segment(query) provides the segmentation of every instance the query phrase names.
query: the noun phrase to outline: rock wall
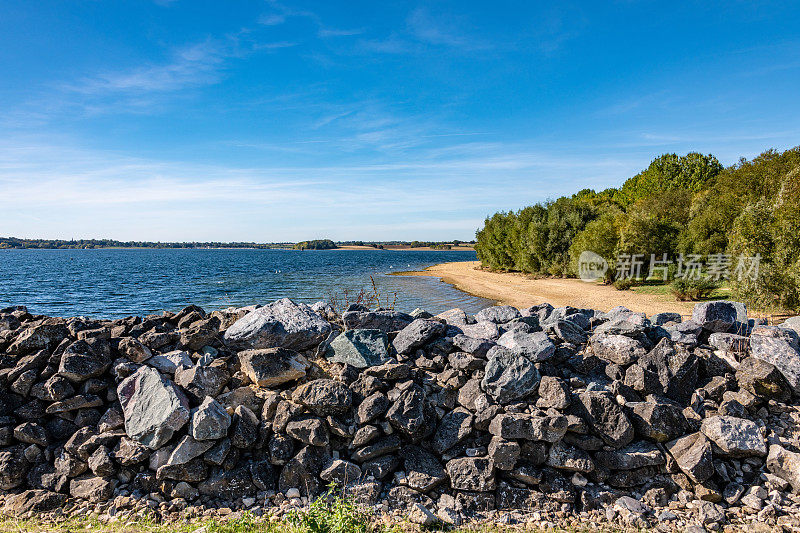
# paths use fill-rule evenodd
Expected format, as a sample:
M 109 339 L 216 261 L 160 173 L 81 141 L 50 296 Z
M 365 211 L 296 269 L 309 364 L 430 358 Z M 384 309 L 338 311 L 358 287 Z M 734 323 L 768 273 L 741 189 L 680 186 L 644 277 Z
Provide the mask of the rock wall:
M 419 521 L 456 523 L 503 509 L 575 514 L 597 510 L 631 524 L 687 524 L 686 519 L 713 529 L 729 521 L 753 519 L 778 524 L 797 519 L 800 484 L 800 337 L 796 318 L 774 327 L 747 318 L 745 306 L 731 302 L 698 303 L 689 321 L 671 313 L 647 317 L 619 307 L 607 313 L 544 304 L 523 310 L 505 306 L 487 308 L 472 318 L 458 308 L 434 317 L 420 309 L 411 314 L 353 306 L 340 316 L 324 302 L 309 306 L 284 299 L 265 306 L 207 312 L 193 305 L 174 313 L 113 320 L 33 316 L 23 307 L 0 309 L 0 485 L 7 512 L 48 511 L 67 504 L 99 505 L 109 513 L 143 504 L 164 514 L 217 507 L 262 510 L 320 495 L 332 482 L 362 504 L 409 513 Z

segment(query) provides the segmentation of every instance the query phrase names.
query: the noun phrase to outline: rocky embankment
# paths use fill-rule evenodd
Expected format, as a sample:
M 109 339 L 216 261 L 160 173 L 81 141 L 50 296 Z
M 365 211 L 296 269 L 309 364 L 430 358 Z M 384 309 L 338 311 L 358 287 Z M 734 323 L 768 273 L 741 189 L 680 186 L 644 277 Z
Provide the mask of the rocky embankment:
M 180 312 L 110 321 L 36 316 L 19 306 L 0 310 L 0 495 L 6 513 L 99 514 L 105 519 L 130 519 L 147 514 L 168 518 L 201 516 L 247 509 L 255 514 L 276 515 L 303 505 L 333 484 L 363 505 L 425 524 L 486 519 L 507 522 L 614 522 L 679 530 L 712 530 L 752 522 L 795 532 L 800 525 L 800 335 L 800 318 L 772 327 L 747 318 L 744 306 L 726 301 L 697 304 L 689 321 L 671 313 L 646 317 L 619 307 L 608 313 L 545 305 L 522 310 L 503 306 L 487 308 L 472 318 L 458 308 L 434 317 L 418 310 L 411 314 L 353 307 L 339 316 L 323 302 L 310 307 L 284 299 L 262 307 L 207 312 L 191 305 Z

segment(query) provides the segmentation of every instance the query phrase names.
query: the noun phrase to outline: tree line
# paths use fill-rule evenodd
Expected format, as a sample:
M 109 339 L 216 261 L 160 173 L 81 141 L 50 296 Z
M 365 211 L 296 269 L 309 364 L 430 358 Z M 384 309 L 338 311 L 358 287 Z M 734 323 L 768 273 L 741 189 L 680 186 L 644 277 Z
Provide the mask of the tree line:
M 647 168 L 624 182 L 622 186 L 597 192 L 590 189 L 511 212 L 499 212 L 487 218 L 477 234 L 476 252 L 483 265 L 488 268 L 564 277 L 577 275 L 579 255 L 584 251 L 593 251 L 608 261 L 607 282 L 619 276 L 620 263 L 640 253 L 642 278 L 650 273 L 651 259 L 667 257 L 681 261 L 692 258 L 697 262 L 727 261 L 721 280 L 727 281 L 735 297 L 759 308 L 800 310 L 800 146 L 782 152 L 771 149 L 750 160 L 743 158 L 729 167 L 723 167 L 715 157 L 694 152 L 685 155 L 665 154 L 654 159 Z M 757 275 L 741 275 L 739 258 L 751 258 L 757 266 Z

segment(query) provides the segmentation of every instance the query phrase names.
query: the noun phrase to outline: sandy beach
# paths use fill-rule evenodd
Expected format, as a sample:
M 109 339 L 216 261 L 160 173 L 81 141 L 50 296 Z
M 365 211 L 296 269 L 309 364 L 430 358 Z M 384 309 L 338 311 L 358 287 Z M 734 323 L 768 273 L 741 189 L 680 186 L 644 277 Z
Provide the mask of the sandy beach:
M 498 303 L 522 308 L 545 302 L 558 306 L 570 305 L 575 307 L 596 309 L 606 311 L 618 305 L 623 305 L 637 312 L 643 312 L 649 315 L 661 312 L 677 312 L 685 316 L 691 315 L 694 303 L 676 301 L 670 296 L 640 294 L 630 291 L 619 291 L 610 286 L 588 283 L 575 279 L 532 279 L 523 274 L 490 272 L 478 269 L 480 261 L 442 263 L 429 267 L 425 271 L 397 273 L 401 275 L 428 276 L 437 277 L 463 291 L 473 295 L 497 301 Z

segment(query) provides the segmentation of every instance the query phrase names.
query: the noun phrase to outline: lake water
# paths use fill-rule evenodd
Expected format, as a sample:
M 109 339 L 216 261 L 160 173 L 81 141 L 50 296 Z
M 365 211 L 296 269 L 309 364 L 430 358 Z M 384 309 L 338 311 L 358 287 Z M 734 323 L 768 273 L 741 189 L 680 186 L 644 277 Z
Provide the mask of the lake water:
M 408 312 L 419 306 L 434 314 L 458 306 L 471 314 L 491 304 L 488 300 L 470 296 L 432 277 L 390 276 L 389 272 L 421 269 L 440 262 L 476 260 L 475 253 L 470 251 L 406 251 L 354 250 L 315 251 L 220 249 L 95 249 L 91 250 L 0 250 L 0 308 L 11 305 L 26 305 L 32 313 L 59 316 L 86 316 L 110 318 L 178 310 L 189 304 L 196 304 L 207 310 L 269 302 L 284 297 L 308 303 L 335 297 L 343 303 L 346 290 L 351 297 L 362 289 L 371 289 L 371 275 L 384 301 L 392 302 L 396 296 L 395 309 Z

